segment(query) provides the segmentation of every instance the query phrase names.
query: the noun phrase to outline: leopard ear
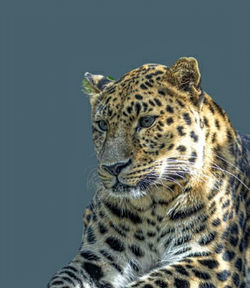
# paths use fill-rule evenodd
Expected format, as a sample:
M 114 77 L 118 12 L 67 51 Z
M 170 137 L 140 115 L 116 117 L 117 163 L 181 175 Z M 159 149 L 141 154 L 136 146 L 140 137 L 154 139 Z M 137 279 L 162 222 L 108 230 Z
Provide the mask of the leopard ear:
M 202 102 L 203 93 L 201 89 L 201 77 L 199 69 L 197 60 L 195 58 L 191 57 L 183 57 L 176 61 L 168 70 L 167 74 L 167 78 L 166 80 L 178 89 L 185 92 L 189 92 L 191 96 L 191 98 L 196 104 L 200 106 Z
M 195 58 L 191 57 L 183 57 L 178 60 L 169 68 L 168 73 L 168 81 L 179 89 L 185 91 L 189 91 L 192 86 L 198 88 L 200 83 L 200 78 L 201 78 L 197 60 Z
M 102 75 L 95 75 L 88 72 L 86 72 L 82 81 L 82 84 L 83 90 L 86 94 L 90 95 L 90 102 L 92 103 L 99 95 L 108 84 L 113 81 L 111 78 L 106 77 Z

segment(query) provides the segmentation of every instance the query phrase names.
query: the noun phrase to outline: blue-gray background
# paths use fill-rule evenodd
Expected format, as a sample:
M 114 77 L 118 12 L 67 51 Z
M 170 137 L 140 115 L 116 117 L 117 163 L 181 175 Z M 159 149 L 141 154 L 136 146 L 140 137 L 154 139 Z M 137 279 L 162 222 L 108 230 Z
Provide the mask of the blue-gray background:
M 82 213 L 93 192 L 88 182 L 96 163 L 91 137 L 90 120 L 90 109 L 87 96 L 81 93 L 80 83 L 83 72 L 104 73 L 118 79 L 123 73 L 144 63 L 151 62 L 169 65 L 182 56 L 193 56 L 198 58 L 203 78 L 203 87 L 229 114 L 235 128 L 245 133 L 250 132 L 249 126 L 250 82 L 249 76 L 250 58 L 250 34 L 249 1 L 134 1 L 78 1 L 54 0 L 44 1 L 5 1 L 1 0 L 0 5 L 0 125 L 1 129 L 0 150 L 0 166 L 1 170 L 0 189 L 0 287 L 44 287 L 51 275 L 70 260 L 77 251 L 80 244 L 82 228 Z

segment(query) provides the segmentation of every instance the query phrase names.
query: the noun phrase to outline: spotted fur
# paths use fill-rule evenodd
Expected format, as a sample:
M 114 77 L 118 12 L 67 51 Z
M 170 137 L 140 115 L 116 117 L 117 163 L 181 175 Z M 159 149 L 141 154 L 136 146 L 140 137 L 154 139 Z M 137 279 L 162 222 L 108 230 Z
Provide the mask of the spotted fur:
M 249 216 L 250 212 L 249 177 L 249 137 L 239 135 L 233 128 L 227 115 L 201 87 L 197 61 L 193 58 L 181 58 L 171 67 L 153 64 L 146 64 L 126 74 L 117 82 L 100 75 L 85 74 L 84 86 L 90 96 L 92 115 L 93 139 L 98 160 L 98 173 L 101 181 L 98 187 L 92 203 L 86 210 L 84 217 L 85 228 L 79 252 L 69 264 L 55 274 L 48 285 L 49 288 L 103 287 L 108 288 L 134 287 L 143 288 L 165 288 L 169 287 L 184 288 L 247 287 L 247 262 L 249 258 Z

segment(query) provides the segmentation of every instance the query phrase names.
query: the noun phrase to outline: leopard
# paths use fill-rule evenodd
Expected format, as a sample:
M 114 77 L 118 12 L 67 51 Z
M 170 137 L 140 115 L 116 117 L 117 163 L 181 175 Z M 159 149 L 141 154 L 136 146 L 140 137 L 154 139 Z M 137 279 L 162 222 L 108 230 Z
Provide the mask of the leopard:
M 91 203 L 86 209 L 83 217 L 84 227 L 80 248 L 75 257 L 52 277 L 48 284 L 48 288 L 214 288 L 249 287 L 250 197 L 250 136 L 242 135 L 234 129 L 228 115 L 201 87 L 201 75 L 197 60 L 192 57 L 182 57 L 171 66 L 156 64 L 145 64 L 128 72 L 118 80 L 105 76 L 85 72 L 83 80 L 83 88 L 89 99 L 91 106 L 92 136 L 97 159 L 98 183 Z

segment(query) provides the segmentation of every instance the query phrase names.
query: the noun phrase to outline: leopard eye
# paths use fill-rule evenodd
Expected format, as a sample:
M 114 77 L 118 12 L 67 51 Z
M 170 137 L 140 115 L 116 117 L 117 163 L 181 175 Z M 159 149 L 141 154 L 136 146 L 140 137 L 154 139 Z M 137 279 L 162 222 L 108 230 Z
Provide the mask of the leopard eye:
M 141 117 L 139 120 L 139 127 L 142 128 L 147 128 L 151 127 L 154 123 L 157 117 L 155 116 L 143 116 L 145 117 Z
M 109 130 L 108 129 L 108 124 L 105 120 L 101 120 L 97 122 L 97 124 L 100 130 L 105 131 Z

